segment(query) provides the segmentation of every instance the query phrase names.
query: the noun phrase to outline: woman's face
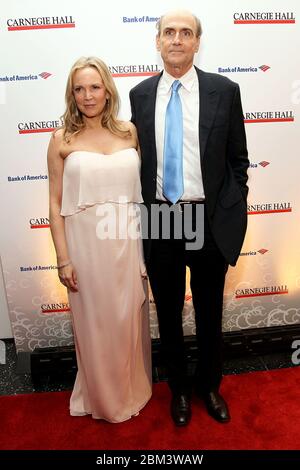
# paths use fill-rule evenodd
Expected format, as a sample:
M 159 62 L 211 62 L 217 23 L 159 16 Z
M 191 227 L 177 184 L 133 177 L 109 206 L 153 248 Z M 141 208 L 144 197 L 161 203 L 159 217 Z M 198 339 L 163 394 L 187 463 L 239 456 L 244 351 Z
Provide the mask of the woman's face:
M 73 95 L 78 108 L 83 115 L 88 118 L 96 117 L 101 115 L 105 106 L 106 101 L 109 97 L 100 75 L 98 71 L 93 67 L 86 67 L 76 71 L 73 77 Z

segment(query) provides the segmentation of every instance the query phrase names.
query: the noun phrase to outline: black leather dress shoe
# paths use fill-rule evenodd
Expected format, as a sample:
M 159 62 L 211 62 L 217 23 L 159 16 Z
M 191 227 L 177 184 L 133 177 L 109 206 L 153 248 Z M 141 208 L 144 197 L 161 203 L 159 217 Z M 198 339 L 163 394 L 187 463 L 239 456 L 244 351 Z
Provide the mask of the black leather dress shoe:
M 221 423 L 225 423 L 230 421 L 230 415 L 228 407 L 224 399 L 218 391 L 211 391 L 203 395 L 204 402 L 206 406 L 208 413 L 216 420 Z
M 174 422 L 176 426 L 186 426 L 190 422 L 191 416 L 191 404 L 190 397 L 186 394 L 174 394 L 172 398 L 171 405 L 171 415 Z

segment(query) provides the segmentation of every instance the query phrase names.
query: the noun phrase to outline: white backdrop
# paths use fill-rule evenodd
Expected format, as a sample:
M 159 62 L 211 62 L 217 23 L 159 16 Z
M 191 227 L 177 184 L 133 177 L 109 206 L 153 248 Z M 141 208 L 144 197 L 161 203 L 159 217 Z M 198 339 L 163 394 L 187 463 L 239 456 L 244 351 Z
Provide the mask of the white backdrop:
M 113 0 L 105 4 L 96 0 L 87 0 L 82 4 L 67 0 L 53 0 L 47 3 L 36 0 L 13 0 L 2 5 L 0 23 L 0 103 L 1 137 L 0 141 L 1 163 L 1 225 L 0 248 L 14 337 L 19 352 L 38 347 L 72 344 L 72 332 L 66 290 L 57 282 L 56 261 L 48 224 L 48 190 L 46 151 L 52 128 L 59 126 L 59 116 L 63 113 L 65 84 L 71 66 L 80 55 L 97 55 L 112 68 L 122 101 L 121 118 L 130 119 L 128 92 L 137 83 L 161 68 L 161 61 L 155 49 L 155 19 L 164 12 L 178 6 L 188 8 L 200 17 L 204 32 L 196 64 L 204 70 L 223 74 L 240 84 L 247 132 L 250 162 L 249 228 L 240 259 L 236 268 L 230 268 L 226 283 L 224 313 L 224 330 L 300 323 L 300 278 L 299 219 L 300 213 L 299 172 L 299 136 L 300 70 L 299 57 L 300 35 L 300 8 L 298 0 L 227 0 L 164 2 L 153 0 L 149 3 L 132 0 L 125 2 Z M 185 334 L 194 333 L 193 309 L 190 293 L 187 289 L 184 317 Z M 157 338 L 158 330 L 154 306 L 151 302 L 151 318 L 152 336 Z

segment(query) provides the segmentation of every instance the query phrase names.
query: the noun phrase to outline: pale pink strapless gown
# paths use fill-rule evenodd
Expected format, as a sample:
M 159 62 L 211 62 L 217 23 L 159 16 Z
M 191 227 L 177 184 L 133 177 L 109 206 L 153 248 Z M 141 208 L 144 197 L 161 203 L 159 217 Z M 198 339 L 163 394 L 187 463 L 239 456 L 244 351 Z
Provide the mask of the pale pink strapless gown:
M 61 213 L 65 218 L 65 228 L 69 253 L 77 273 L 79 293 L 69 292 L 69 300 L 71 305 L 78 371 L 70 402 L 70 412 L 73 416 L 91 414 L 93 418 L 104 419 L 111 422 L 121 422 L 130 418 L 141 410 L 151 397 L 151 347 L 146 282 L 141 278 L 145 270 L 142 253 L 142 244 L 140 236 L 125 236 L 128 228 L 134 233 L 139 219 L 139 204 L 142 200 L 139 173 L 139 157 L 135 149 L 131 148 L 107 155 L 85 151 L 74 151 L 65 159 L 64 166 L 62 208 Z

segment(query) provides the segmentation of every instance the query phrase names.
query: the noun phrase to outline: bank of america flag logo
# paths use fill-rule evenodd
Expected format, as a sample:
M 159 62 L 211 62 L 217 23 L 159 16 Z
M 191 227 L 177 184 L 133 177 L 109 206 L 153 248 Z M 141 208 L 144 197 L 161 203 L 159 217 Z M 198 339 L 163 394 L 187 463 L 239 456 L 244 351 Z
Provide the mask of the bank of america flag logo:
M 40 77 L 44 79 L 45 79 L 49 78 L 52 74 L 47 72 L 43 72 L 39 74 Z
M 265 72 L 271 68 L 267 65 L 262 65 L 258 67 L 260 68 L 259 69 L 263 71 L 264 72 Z
M 259 162 L 259 165 L 263 167 L 264 168 L 270 164 L 270 163 L 266 161 L 263 161 Z
M 257 251 L 259 252 L 259 253 L 263 255 L 269 251 L 267 249 L 263 249 L 263 248 Z

